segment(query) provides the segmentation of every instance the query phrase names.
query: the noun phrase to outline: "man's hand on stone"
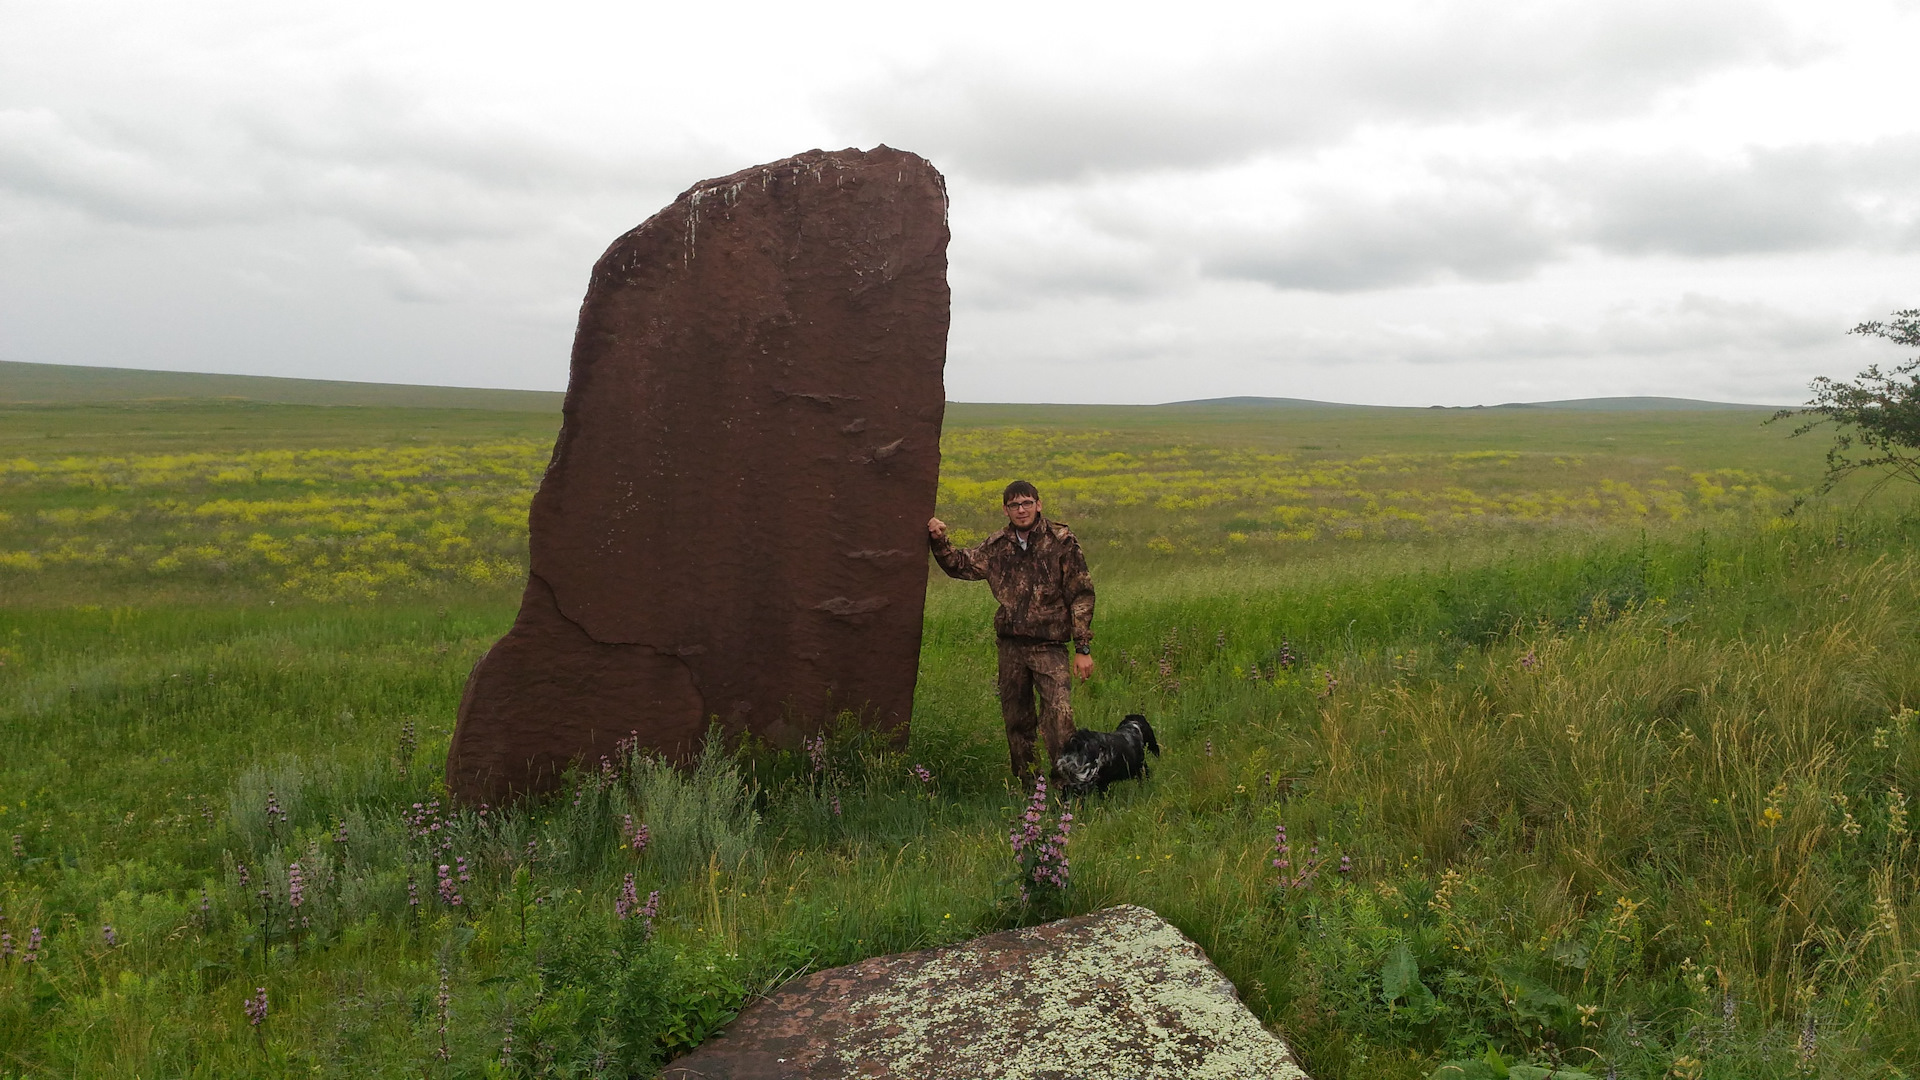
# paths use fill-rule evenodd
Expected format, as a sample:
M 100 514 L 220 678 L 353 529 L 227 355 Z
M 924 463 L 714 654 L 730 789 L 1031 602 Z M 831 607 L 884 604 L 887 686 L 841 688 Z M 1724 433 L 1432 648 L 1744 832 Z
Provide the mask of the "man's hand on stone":
M 1094 662 L 1092 656 L 1085 654 L 1077 654 L 1073 657 L 1074 671 L 1078 678 L 1083 682 L 1087 681 L 1092 676 L 1094 669 Z
M 948 528 L 946 523 L 936 517 L 929 519 L 928 526 L 929 537 L 936 542 L 947 540 Z

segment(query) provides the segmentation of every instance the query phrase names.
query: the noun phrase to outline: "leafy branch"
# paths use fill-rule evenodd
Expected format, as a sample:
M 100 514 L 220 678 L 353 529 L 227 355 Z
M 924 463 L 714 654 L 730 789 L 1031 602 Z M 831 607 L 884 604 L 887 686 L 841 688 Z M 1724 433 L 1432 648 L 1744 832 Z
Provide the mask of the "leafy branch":
M 1794 417 L 1808 417 L 1790 433 L 1796 438 L 1828 424 L 1835 428 L 1835 442 L 1826 455 L 1827 468 L 1817 493 L 1824 495 L 1859 470 L 1886 470 L 1863 497 L 1870 497 L 1895 478 L 1920 484 L 1920 356 L 1887 370 L 1873 364 L 1850 382 L 1820 377 L 1811 382 L 1812 398 L 1804 408 L 1780 410 L 1768 422 Z M 1903 346 L 1920 347 L 1920 308 L 1896 311 L 1888 322 L 1872 321 L 1859 324 L 1848 333 L 1882 338 Z

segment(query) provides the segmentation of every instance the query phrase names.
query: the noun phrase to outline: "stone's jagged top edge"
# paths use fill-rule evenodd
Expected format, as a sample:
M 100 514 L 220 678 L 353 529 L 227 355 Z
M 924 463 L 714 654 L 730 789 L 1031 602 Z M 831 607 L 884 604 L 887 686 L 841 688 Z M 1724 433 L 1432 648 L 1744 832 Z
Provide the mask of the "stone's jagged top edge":
M 781 170 L 799 170 L 822 168 L 828 164 L 841 169 L 874 165 L 889 159 L 897 161 L 904 167 L 924 168 L 941 194 L 943 225 L 948 221 L 950 201 L 944 176 L 929 160 L 913 152 L 890 147 L 883 143 L 865 151 L 853 146 L 832 152 L 816 148 L 783 159 L 746 168 L 724 176 L 699 181 L 681 193 L 670 203 L 612 241 L 596 261 L 589 280 L 598 282 L 611 259 L 626 246 L 678 213 L 697 218 L 701 203 L 714 193 L 725 192 L 729 199 L 752 180 L 771 177 Z
M 786 171 L 822 170 L 829 166 L 844 169 L 896 161 L 905 166 L 926 169 L 945 197 L 944 177 L 930 161 L 912 152 L 890 147 L 882 143 L 869 150 L 852 147 L 829 151 L 817 148 L 772 162 L 750 167 L 725 176 L 703 180 L 691 186 L 674 200 L 674 206 L 684 202 L 697 203 L 713 192 Z

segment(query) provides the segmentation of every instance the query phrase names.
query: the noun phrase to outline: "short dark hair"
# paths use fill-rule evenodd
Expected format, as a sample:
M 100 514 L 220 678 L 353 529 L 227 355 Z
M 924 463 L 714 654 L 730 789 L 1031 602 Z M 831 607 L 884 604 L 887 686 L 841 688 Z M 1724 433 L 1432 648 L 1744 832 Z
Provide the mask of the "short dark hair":
M 1031 483 L 1025 480 L 1015 480 L 1007 485 L 1003 493 L 1003 505 L 1023 496 L 1039 500 L 1039 494 L 1036 487 Z

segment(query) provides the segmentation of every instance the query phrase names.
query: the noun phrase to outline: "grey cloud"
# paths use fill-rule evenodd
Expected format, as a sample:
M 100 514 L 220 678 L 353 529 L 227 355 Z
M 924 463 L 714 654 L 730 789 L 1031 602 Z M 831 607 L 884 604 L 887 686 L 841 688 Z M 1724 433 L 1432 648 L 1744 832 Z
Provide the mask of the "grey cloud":
M 553 227 L 556 214 L 620 192 L 645 192 L 640 203 L 663 202 L 689 178 L 725 164 L 707 147 L 658 146 L 649 154 L 598 154 L 505 123 L 472 128 L 432 115 L 409 93 L 362 78 L 351 78 L 329 87 L 312 99 L 225 103 L 189 111 L 191 122 L 156 123 L 134 114 L 82 122 L 47 108 L 0 110 L 0 190 L 58 204 L 103 221 L 159 228 L 219 226 L 299 216 L 344 221 L 378 242 L 439 244 L 506 237 Z
M 1328 195 L 1310 201 L 1295 226 L 1275 231 L 1241 231 L 1202 238 L 1201 272 L 1211 277 L 1254 281 L 1285 289 L 1344 292 L 1415 284 L 1443 278 L 1496 281 L 1521 278 L 1565 249 L 1561 231 L 1520 195 L 1455 191 L 1394 200 L 1371 201 Z
M 1685 157 L 1621 163 L 1586 161 L 1566 182 L 1586 197 L 1591 207 L 1590 239 L 1603 249 L 1632 254 L 1653 253 L 1702 256 L 1829 249 L 1859 244 L 1904 246 L 1912 242 L 1916 179 L 1920 179 L 1920 141 L 1907 138 L 1863 148 L 1813 146 L 1754 150 L 1741 161 L 1721 162 Z
M 1073 220 L 1076 228 L 978 241 L 972 267 L 982 294 L 1016 306 L 1058 295 L 1140 296 L 1189 288 L 1199 279 L 1252 281 L 1287 290 L 1344 293 L 1449 281 L 1514 281 L 1587 248 L 1611 255 L 1705 258 L 1843 250 L 1920 250 L 1920 137 L 1904 137 L 1856 147 L 1823 145 L 1761 149 L 1728 161 L 1687 154 L 1595 157 L 1498 165 L 1428 162 L 1414 189 L 1390 195 L 1355 189 L 1296 190 L 1278 181 L 1265 191 L 1254 184 L 1233 194 L 1252 220 L 1215 221 L 1216 206 L 1163 199 L 1161 190 L 1114 179 L 1091 184 L 1078 200 L 1034 196 Z
M 0 188 L 21 195 L 59 203 L 103 220 L 172 226 L 255 220 L 263 209 L 257 194 L 243 185 L 198 175 L 174 167 L 144 147 L 114 139 L 110 132 L 88 131 L 49 109 L 0 109 Z
M 1397 345 L 1375 342 L 1375 347 L 1403 362 L 1446 365 L 1472 359 L 1496 362 L 1538 363 L 1598 357 L 1651 360 L 1684 356 L 1738 364 L 1749 359 L 1833 348 L 1842 343 L 1847 313 L 1792 311 L 1771 303 L 1688 293 L 1669 303 L 1622 305 L 1586 326 L 1555 322 L 1499 322 L 1474 332 L 1436 341 L 1428 334 L 1402 334 Z
M 922 70 L 904 71 L 836 95 L 825 104 L 831 116 L 867 137 L 908 146 L 981 177 L 1009 183 L 1050 184 L 1075 178 L 1143 171 L 1197 169 L 1337 141 L 1362 125 L 1464 121 L 1499 115 L 1545 119 L 1632 109 L 1658 93 L 1732 65 L 1794 59 L 1797 47 L 1770 8 L 1750 3 L 1713 2 L 1688 5 L 1642 2 L 1625 4 L 1449 5 L 1431 22 L 1404 19 L 1376 26 L 1344 25 L 1337 34 L 1294 37 L 1253 55 L 1203 68 L 1118 67 L 1089 72 L 1018 71 L 984 56 L 957 52 Z

